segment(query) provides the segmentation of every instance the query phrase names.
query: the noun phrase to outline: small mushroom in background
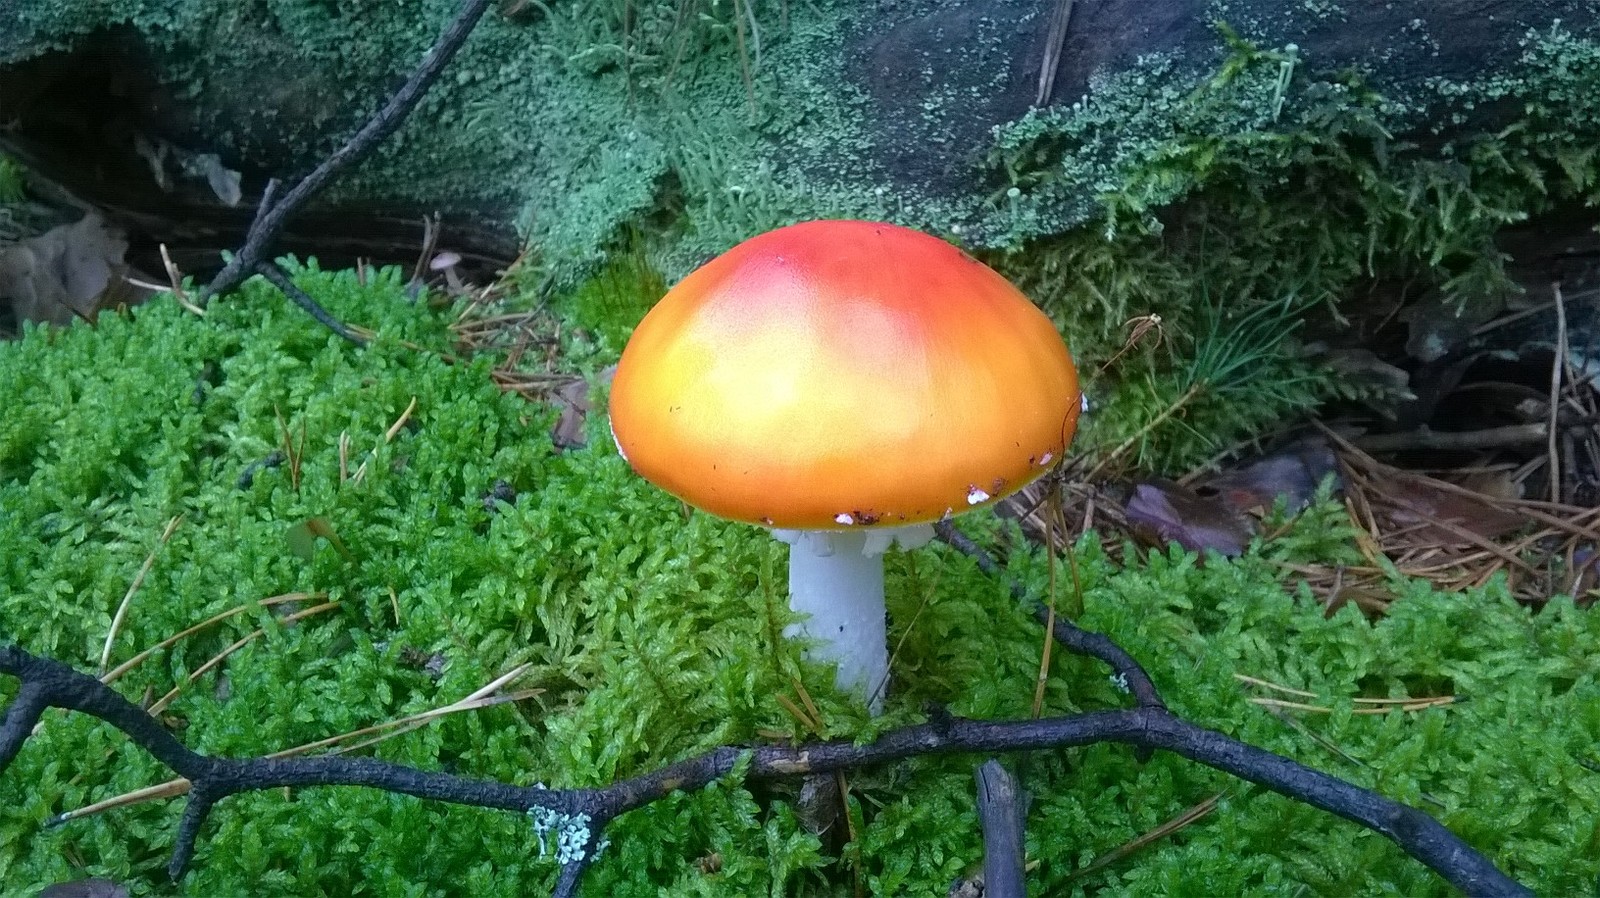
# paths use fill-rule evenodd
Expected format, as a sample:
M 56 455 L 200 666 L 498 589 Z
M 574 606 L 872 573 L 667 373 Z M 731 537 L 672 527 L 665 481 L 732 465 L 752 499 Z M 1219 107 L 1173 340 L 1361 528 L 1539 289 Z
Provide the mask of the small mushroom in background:
M 790 607 L 809 618 L 785 632 L 816 641 L 815 657 L 837 663 L 837 683 L 880 708 L 888 673 L 882 554 L 894 543 L 911 549 L 932 539 L 932 522 L 991 503 L 1025 486 L 1059 459 L 1075 430 L 1081 402 L 1072 358 L 1053 324 L 1016 288 L 987 266 L 942 240 L 900 226 L 861 221 L 813 221 L 786 227 L 749 239 L 689 275 L 662 298 L 634 332 L 617 368 L 610 399 L 611 426 L 619 450 L 637 473 L 688 503 L 723 518 L 764 526 L 790 546 Z

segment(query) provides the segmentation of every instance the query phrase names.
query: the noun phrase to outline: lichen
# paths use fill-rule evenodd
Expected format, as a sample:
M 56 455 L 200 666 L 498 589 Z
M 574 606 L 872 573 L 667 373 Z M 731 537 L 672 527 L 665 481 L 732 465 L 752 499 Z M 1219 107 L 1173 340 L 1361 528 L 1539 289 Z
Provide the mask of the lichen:
M 1284 146 L 1339 102 L 1365 109 L 1394 134 L 1422 111 L 1413 98 L 1384 94 L 1379 108 L 1360 81 L 1307 73 L 1284 47 L 1259 51 L 1241 62 L 1237 43 L 1216 72 L 1216 56 L 1156 54 L 1096 76 L 1086 97 L 1029 113 L 997 128 L 989 163 L 950 143 L 975 104 L 1005 88 L 1010 35 L 1039 14 L 1016 4 L 999 5 L 1014 21 L 978 20 L 963 53 L 959 82 L 933 46 L 911 74 L 903 108 L 867 98 L 857 61 L 864 19 L 847 0 L 792 3 L 655 2 L 532 4 L 512 15 L 490 14 L 412 119 L 341 185 L 341 193 L 431 208 L 441 204 L 512 210 L 550 272 L 569 285 L 591 272 L 629 224 L 658 232 L 653 261 L 669 280 L 746 236 L 803 218 L 846 215 L 891 220 L 956 237 L 974 247 L 1015 248 L 1095 220 L 1131 199 L 1143 217 L 1191 193 L 1229 161 L 1202 144 Z M 350 1 L 281 0 L 250 6 L 140 0 L 112 5 L 25 0 L 15 21 L 0 24 L 0 60 L 124 24 L 143 34 L 171 87 L 199 116 L 193 129 L 245 167 L 287 147 L 292 164 L 306 167 L 328 151 L 327 135 L 352 131 L 417 59 L 456 7 L 450 0 L 409 0 L 374 11 Z M 1482 84 L 1427 85 L 1470 109 L 1475 97 L 1504 96 L 1557 104 L 1597 94 L 1593 72 L 1558 64 L 1593 52 L 1590 41 L 1546 35 L 1516 72 L 1486 72 Z M 1250 34 L 1327 26 L 1343 7 L 1327 0 L 1284 6 L 1282 23 L 1245 23 Z M 925 184 L 884 166 L 917 145 L 949 173 L 941 184 Z M 1581 134 L 1592 122 L 1556 121 L 1560 133 Z M 1394 36 L 1397 47 L 1430 39 L 1410 32 Z M 932 15 L 937 7 L 913 3 L 907 16 Z
M 527 812 L 532 822 L 541 858 L 548 856 L 553 848 L 554 861 L 561 866 L 598 858 L 610 844 L 602 834 L 597 837 L 591 832 L 592 817 L 586 813 L 568 813 L 535 804 Z M 588 854 L 593 840 L 593 858 Z
M 1038 10 L 995 0 L 1013 22 L 976 21 L 958 67 L 935 39 L 901 59 L 905 84 L 893 103 L 871 93 L 878 78 L 861 59 L 879 26 L 845 0 L 795 4 L 640 1 L 532 5 L 514 16 L 489 15 L 412 119 L 341 183 L 334 198 L 491 207 L 519 220 L 531 246 L 527 267 L 540 283 L 579 293 L 627 255 L 629 265 L 667 282 L 752 234 L 810 217 L 859 217 L 899 222 L 958 240 L 1020 283 L 1066 332 L 1097 397 L 1117 399 L 1084 430 L 1087 441 L 1121 441 L 1144 424 L 1129 409 L 1157 410 L 1182 395 L 1213 298 L 1243 314 L 1292 294 L 1310 310 L 1332 310 L 1364 278 L 1395 277 L 1427 283 L 1475 315 L 1515 292 L 1492 238 L 1501 229 L 1562 202 L 1595 202 L 1600 124 L 1600 43 L 1558 24 L 1522 35 L 1515 64 L 1490 66 L 1470 80 L 1384 81 L 1379 72 L 1337 67 L 1283 38 L 1335 26 L 1338 3 L 1212 4 L 1239 27 L 1218 26 L 1212 50 L 1186 45 L 1095 74 L 1086 92 L 995 126 L 987 148 L 951 144 L 982 100 L 1004 88 L 1005 38 Z M 122 22 L 144 33 L 170 82 L 203 117 L 194 126 L 244 163 L 263 157 L 265 139 L 296 147 L 303 167 L 327 153 L 326 135 L 350 132 L 411 67 L 455 7 L 449 0 L 409 0 L 376 13 L 348 3 L 279 0 L 250 7 L 135 1 L 110 6 L 26 0 L 22 17 L 0 25 L 0 59 L 18 51 L 20 37 L 46 33 L 53 42 Z M 1149 437 L 1169 453 L 1142 462 L 1192 461 L 1223 435 L 1190 439 L 1193 420 L 1232 422 L 1224 430 L 1263 425 L 1349 385 L 1328 379 L 1235 412 L 1202 400 Z M 1439 28 L 1421 20 L 1401 26 L 1370 58 L 1427 56 Z M 1263 356 L 1262 376 L 1298 384 L 1312 373 L 1288 343 Z M 638 312 L 618 305 L 596 339 L 615 345 Z M 1125 347 L 1132 321 L 1157 319 L 1168 336 Z M 931 20 L 944 7 L 921 1 L 904 4 L 905 21 Z M 1434 122 L 1425 147 L 1400 138 Z M 351 85 L 327 98 L 326 84 Z

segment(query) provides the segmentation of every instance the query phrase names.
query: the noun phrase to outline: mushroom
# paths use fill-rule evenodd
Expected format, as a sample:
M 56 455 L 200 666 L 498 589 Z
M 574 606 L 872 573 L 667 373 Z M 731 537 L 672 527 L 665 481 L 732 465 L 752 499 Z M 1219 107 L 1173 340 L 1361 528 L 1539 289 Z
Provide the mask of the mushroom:
M 1075 367 L 1056 327 L 1018 289 L 978 260 L 940 239 L 896 225 L 859 221 L 811 221 L 771 231 L 740 244 L 687 276 L 657 303 L 634 332 L 618 364 L 610 396 L 611 427 L 620 452 L 637 473 L 696 508 L 728 519 L 763 526 L 790 545 L 790 606 L 808 618 L 785 632 L 814 640 L 814 657 L 837 663 L 837 685 L 860 694 L 877 712 L 887 679 L 883 554 L 894 542 L 911 549 L 932 539 L 932 522 L 997 501 L 1042 474 L 1061 456 L 1073 433 L 1080 407 Z

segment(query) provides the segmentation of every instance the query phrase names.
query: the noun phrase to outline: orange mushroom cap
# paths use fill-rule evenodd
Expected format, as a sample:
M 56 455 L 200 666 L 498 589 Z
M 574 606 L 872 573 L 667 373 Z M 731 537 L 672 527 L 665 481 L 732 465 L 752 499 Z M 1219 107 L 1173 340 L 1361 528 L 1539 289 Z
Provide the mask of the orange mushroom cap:
M 690 274 L 666 294 L 637 327 L 621 358 L 610 392 L 611 425 L 619 448 L 637 473 L 694 506 L 728 519 L 769 526 L 816 530 L 928 522 L 1004 496 L 1029 483 L 1061 455 L 1073 434 L 1080 406 L 1075 367 L 1054 324 L 1008 281 L 974 258 L 936 237 L 894 225 L 859 221 L 812 221 L 775 230 L 748 240 Z

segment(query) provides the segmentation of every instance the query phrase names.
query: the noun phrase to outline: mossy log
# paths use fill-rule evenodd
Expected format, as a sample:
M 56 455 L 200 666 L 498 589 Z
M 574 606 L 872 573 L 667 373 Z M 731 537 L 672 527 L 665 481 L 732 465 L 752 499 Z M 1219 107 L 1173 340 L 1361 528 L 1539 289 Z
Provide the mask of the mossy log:
M 714 4 L 641 1 L 624 4 L 507 3 L 485 22 L 410 123 L 336 190 L 284 245 L 292 251 L 405 257 L 421 213 L 443 211 L 451 247 L 502 259 L 529 237 L 557 270 L 580 272 L 632 227 L 666 236 L 663 267 L 671 274 L 749 234 L 799 218 L 838 215 L 885 218 L 962 237 L 976 246 L 1014 246 L 1098 216 L 1128 167 L 1156 157 L 1174 134 L 1277 133 L 1311 126 L 1329 91 L 1375 96 L 1387 132 L 1443 154 L 1464 135 L 1494 133 L 1546 109 L 1536 127 L 1559 121 L 1574 143 L 1600 137 L 1600 66 L 1584 66 L 1600 40 L 1600 12 L 1587 0 L 1399 0 L 1379 5 L 1349 0 L 1094 0 L 1003 0 Z M 0 147 L 151 238 L 208 252 L 235 245 L 265 179 L 304 173 L 376 109 L 454 12 L 454 0 L 362 4 L 301 0 L 268 4 L 14 0 L 0 28 Z M 243 175 L 243 204 L 230 209 L 205 182 L 205 153 Z M 1227 94 L 1198 93 L 1230 77 Z M 1181 198 L 1188 182 L 1154 201 Z

